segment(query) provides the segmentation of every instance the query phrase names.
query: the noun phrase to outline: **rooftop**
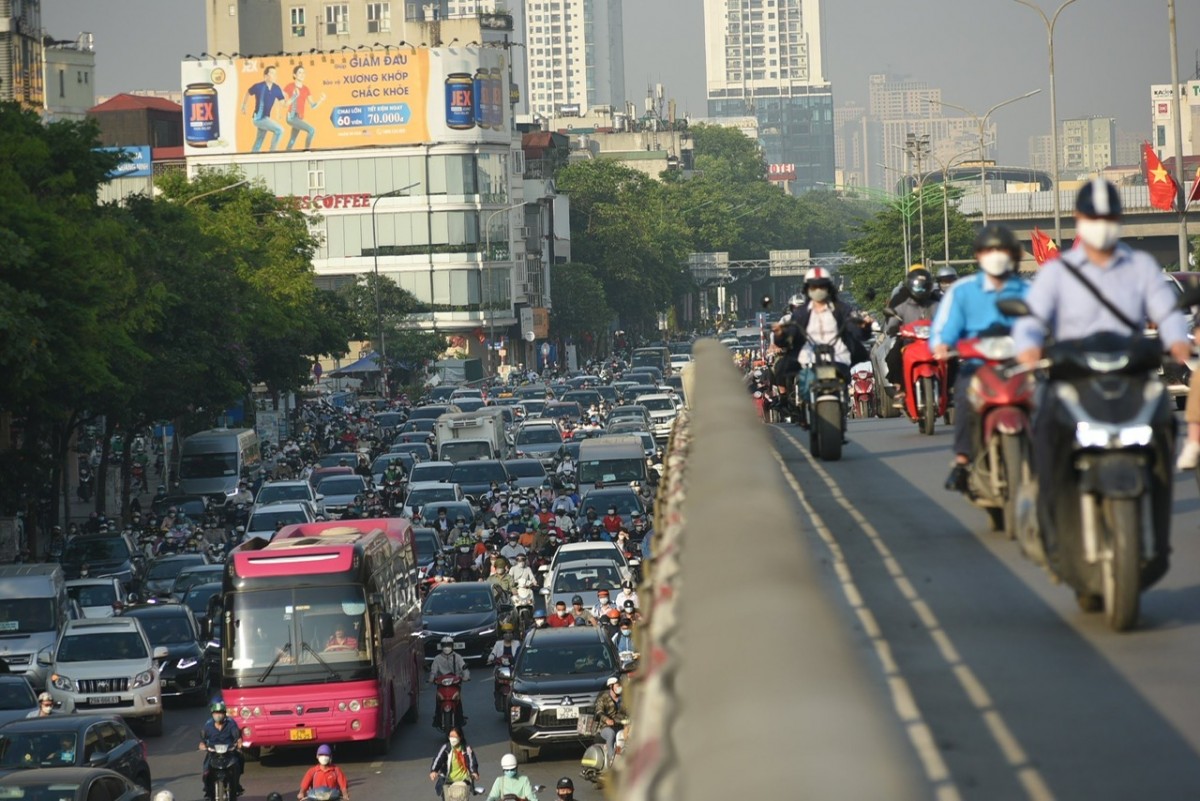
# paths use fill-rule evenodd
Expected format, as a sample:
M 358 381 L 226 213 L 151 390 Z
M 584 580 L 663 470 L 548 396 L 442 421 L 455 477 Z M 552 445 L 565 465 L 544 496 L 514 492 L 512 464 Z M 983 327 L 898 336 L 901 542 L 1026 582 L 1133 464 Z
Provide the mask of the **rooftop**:
M 181 106 L 166 98 L 120 93 L 90 109 L 88 113 L 99 113 L 141 110 L 147 109 L 182 114 Z

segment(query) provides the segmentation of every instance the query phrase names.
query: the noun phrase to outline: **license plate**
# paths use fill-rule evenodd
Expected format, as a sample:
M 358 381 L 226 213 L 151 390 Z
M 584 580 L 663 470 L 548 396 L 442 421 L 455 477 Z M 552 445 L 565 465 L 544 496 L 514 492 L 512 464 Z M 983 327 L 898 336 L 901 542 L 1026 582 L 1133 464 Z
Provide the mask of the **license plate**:
M 557 717 L 559 720 L 570 719 L 579 719 L 579 708 L 574 706 L 570 706 L 566 707 L 557 707 Z
M 466 645 L 465 642 L 454 642 L 454 650 L 465 650 Z
M 311 728 L 296 728 L 289 731 L 289 739 L 292 741 L 306 741 L 315 739 L 315 731 Z
M 89 704 L 94 705 L 111 705 L 119 703 L 121 697 L 117 696 L 91 696 L 88 700 Z

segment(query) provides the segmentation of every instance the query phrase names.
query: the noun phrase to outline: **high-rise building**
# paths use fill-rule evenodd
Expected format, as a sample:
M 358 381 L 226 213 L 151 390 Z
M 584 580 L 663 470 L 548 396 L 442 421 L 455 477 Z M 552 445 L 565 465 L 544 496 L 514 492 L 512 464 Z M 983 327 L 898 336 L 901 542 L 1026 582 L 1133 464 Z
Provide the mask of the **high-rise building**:
M 1096 174 L 1113 163 L 1116 149 L 1116 124 L 1113 118 L 1094 117 L 1090 118 L 1064 120 L 1061 124 L 1060 146 L 1061 150 L 1060 172 L 1069 177 L 1083 178 Z
M 1170 84 L 1151 85 L 1152 115 L 1152 131 L 1151 144 L 1158 157 L 1164 161 L 1175 156 L 1175 128 L 1173 96 Z M 1179 84 L 1181 116 L 1182 153 L 1185 157 L 1200 154 L 1200 80 L 1194 80 Z
M 704 0 L 708 113 L 712 117 L 755 117 L 758 121 L 759 140 L 768 163 L 795 175 L 791 189 L 803 191 L 835 181 L 835 143 L 832 87 L 823 74 L 820 0 Z
M 43 66 L 45 97 L 44 108 L 46 121 L 69 120 L 83 120 L 91 108 L 96 105 L 95 84 L 95 60 L 94 41 L 91 33 L 82 33 L 74 40 L 57 41 L 47 38 L 43 46 Z
M 869 132 L 875 123 L 868 118 L 867 107 L 852 103 L 834 109 L 835 150 L 835 163 L 838 174 L 836 183 L 843 186 L 867 186 L 870 173 L 868 154 L 870 150 L 868 143 Z
M 43 51 L 40 0 L 0 0 L 0 101 L 14 101 L 29 109 L 42 111 L 44 102 L 43 73 Z
M 1053 140 L 1050 134 L 1034 135 L 1029 138 L 1029 165 L 1031 169 L 1044 171 L 1050 173 L 1053 169 Z
M 621 0 L 526 0 L 524 13 L 527 68 L 527 88 L 530 112 L 547 118 L 570 112 L 585 114 L 595 106 L 606 106 L 616 110 L 624 109 L 626 104 Z

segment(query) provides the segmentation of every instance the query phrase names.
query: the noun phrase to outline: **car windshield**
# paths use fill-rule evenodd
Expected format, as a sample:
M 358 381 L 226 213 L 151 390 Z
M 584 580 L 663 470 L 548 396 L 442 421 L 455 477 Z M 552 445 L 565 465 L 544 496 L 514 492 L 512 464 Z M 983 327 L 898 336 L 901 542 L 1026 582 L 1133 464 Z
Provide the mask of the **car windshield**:
M 279 526 L 296 524 L 308 522 L 306 514 L 299 510 L 270 512 L 266 511 L 255 513 L 251 518 L 247 526 L 247 531 L 274 531 Z
M 372 663 L 370 618 L 362 586 L 345 585 L 326 587 L 302 587 L 241 592 L 233 594 L 228 624 L 229 644 L 223 652 L 227 669 L 235 672 L 242 681 L 254 677 L 254 687 L 263 679 L 286 682 L 309 681 L 345 681 L 361 677 Z M 263 676 L 273 663 L 269 676 Z
M 644 398 L 639 403 L 644 406 L 650 411 L 675 411 L 675 404 L 669 399 L 665 398 Z
M 180 644 L 194 642 L 196 637 L 189 620 L 185 617 L 178 615 L 165 616 L 161 614 L 140 614 L 133 612 L 126 615 L 139 619 L 153 648 L 161 645 Z
M 355 455 L 342 452 L 342 453 L 327 454 L 319 458 L 317 462 L 319 467 L 332 467 L 345 466 L 349 467 L 353 466 L 357 459 Z
M 594 559 L 611 559 L 615 561 L 620 559 L 617 549 L 612 546 L 598 546 L 594 547 L 575 549 L 560 549 L 555 557 L 556 566 Z
M 453 485 L 448 484 L 443 487 L 433 487 L 414 490 L 409 494 L 406 505 L 416 508 L 440 501 L 450 501 L 457 500 Z
M 431 464 L 427 463 L 414 466 L 410 473 L 410 481 L 414 482 L 423 481 L 434 481 L 443 482 L 448 480 L 455 469 L 455 465 L 449 464 Z
M 76 601 L 80 607 L 93 607 L 110 606 L 117 600 L 116 589 L 112 583 L 76 586 L 67 586 L 67 592 L 70 598 Z
M 521 650 L 517 667 L 517 674 L 525 676 L 558 676 L 576 674 L 591 674 L 612 672 L 615 668 L 609 649 L 600 641 L 567 645 L 559 645 L 548 647 L 541 647 L 535 644 Z
M 362 479 L 357 476 L 331 476 L 321 481 L 318 486 L 319 492 L 325 496 L 350 495 L 358 494 L 364 487 Z
M 398 467 L 403 467 L 403 462 L 399 455 L 392 455 L 388 456 L 382 456 L 376 459 L 372 465 L 372 471 L 375 475 L 384 473 L 392 462 L 396 463 Z
M 187 592 L 183 599 L 183 603 L 189 607 L 195 615 L 206 616 L 210 599 L 221 591 L 221 585 L 216 583 L 209 583 L 195 586 Z
M 161 562 L 156 563 L 151 566 L 146 574 L 146 578 L 155 580 L 174 577 L 186 567 L 189 566 L 189 562 L 180 559 Z
M 308 500 L 310 496 L 307 484 L 302 484 L 282 485 L 278 486 L 266 485 L 260 491 L 256 502 L 261 505 L 278 501 Z
M 194 586 L 221 580 L 221 567 L 216 565 L 213 569 L 197 570 L 185 570 L 178 575 L 173 586 L 173 593 L 177 596 L 188 591 Z
M 614 420 L 627 418 L 634 419 L 644 419 L 645 415 L 644 410 L 646 408 L 640 405 L 620 407 L 613 409 L 609 416 L 610 421 Z
M 37 703 L 28 682 L 18 676 L 15 680 L 11 680 L 0 683 L 0 710 L 11 710 L 32 709 Z
M 581 500 L 581 508 L 594 507 L 602 515 L 606 513 L 608 508 L 616 508 L 619 515 L 631 515 L 642 511 L 640 503 L 635 492 L 621 492 L 590 493 Z
M 63 562 L 73 564 L 85 562 L 95 562 L 125 560 L 130 556 L 129 550 L 124 540 L 120 537 L 106 537 L 96 539 L 76 540 L 67 545 L 64 551 Z
M 0 740 L 0 768 L 27 768 L 71 766 L 77 764 L 76 755 L 77 734 L 73 731 L 58 731 L 48 732 L 38 732 L 5 734 Z M 46 799 L 75 798 L 74 790 L 78 788 L 78 782 L 53 780 L 53 792 L 48 791 L 47 783 L 35 781 L 21 783 L 18 795 L 10 795 L 4 791 L 18 788 L 14 787 L 0 788 L 0 799 Z M 39 791 L 45 787 L 49 793 L 34 794 L 35 787 Z
M 479 483 L 493 481 L 501 482 L 506 480 L 507 476 L 503 465 L 495 462 L 491 463 L 463 463 L 455 466 L 448 479 L 453 483 L 463 484 L 468 483 Z
M 558 428 L 546 425 L 520 429 L 515 440 L 515 445 L 531 444 L 562 443 L 562 437 Z
M 184 479 L 196 479 L 232 476 L 237 475 L 237 453 L 222 453 L 184 454 L 180 460 L 179 478 Z
M 622 483 L 642 480 L 644 473 L 644 463 L 642 458 L 632 458 L 628 459 L 611 459 L 582 461 L 579 466 L 578 476 L 580 483 L 591 484 L 601 481 L 608 483 Z
M 418 562 L 424 563 L 432 561 L 440 549 L 439 541 L 432 529 L 421 529 L 414 532 L 414 543 L 416 550 Z
M 430 594 L 426 601 L 423 613 L 427 615 L 450 615 L 480 613 L 487 612 L 493 609 L 491 591 L 486 587 L 478 587 L 466 590 L 456 589 L 437 591 Z
M 601 589 L 612 589 L 621 585 L 622 577 L 615 565 L 597 565 L 593 566 L 574 568 L 567 568 L 557 571 L 554 582 L 553 590 L 554 594 L 593 591 Z
M 0 636 L 7 634 L 55 631 L 56 604 L 45 598 L 20 598 L 18 599 L 0 599 Z
M 57 663 L 93 662 L 115 660 L 142 660 L 148 657 L 144 641 L 136 631 L 119 631 L 115 632 L 76 634 L 64 636 L 59 645 L 56 657 Z
M 506 463 L 509 474 L 517 478 L 538 477 L 542 477 L 546 475 L 546 471 L 538 460 L 534 459 L 516 459 Z

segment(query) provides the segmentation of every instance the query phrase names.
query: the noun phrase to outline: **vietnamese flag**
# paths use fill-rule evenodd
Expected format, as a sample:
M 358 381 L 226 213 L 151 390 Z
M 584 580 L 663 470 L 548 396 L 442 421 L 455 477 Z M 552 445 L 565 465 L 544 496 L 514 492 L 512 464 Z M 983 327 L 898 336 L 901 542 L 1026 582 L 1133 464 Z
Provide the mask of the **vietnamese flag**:
M 1196 171 L 1196 175 L 1185 202 L 1188 204 L 1195 202 L 1200 201 L 1200 167 L 1198 167 Z
M 1035 260 L 1039 266 L 1057 257 L 1059 253 L 1058 245 L 1045 233 L 1035 226 L 1032 235 L 1032 250 Z
M 1178 186 L 1175 181 L 1168 173 L 1153 150 L 1149 142 L 1143 142 L 1143 153 L 1145 165 L 1145 176 L 1149 190 L 1151 205 L 1155 208 L 1163 210 L 1170 210 L 1175 204 L 1178 194 Z

